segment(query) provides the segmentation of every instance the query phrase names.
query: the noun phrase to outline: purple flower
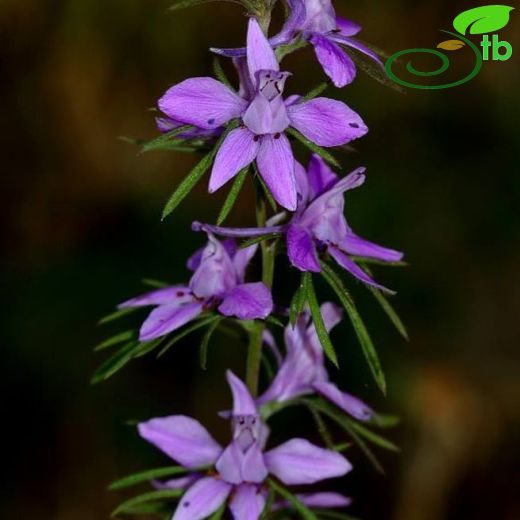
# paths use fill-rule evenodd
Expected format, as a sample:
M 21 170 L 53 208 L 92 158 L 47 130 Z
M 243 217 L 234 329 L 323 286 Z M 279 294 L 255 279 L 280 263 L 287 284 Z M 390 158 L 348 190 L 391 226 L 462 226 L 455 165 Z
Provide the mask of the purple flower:
M 354 22 L 337 16 L 330 0 L 287 0 L 291 13 L 279 34 L 269 40 L 272 46 L 276 46 L 293 43 L 300 36 L 312 44 L 319 62 L 336 87 L 342 87 L 352 82 L 356 75 L 356 67 L 353 61 L 341 46 L 352 48 L 368 56 L 381 66 L 383 65 L 378 56 L 369 48 L 352 37 L 361 32 L 361 26 Z M 244 54 L 246 49 L 212 49 L 215 53 L 227 56 L 236 57 Z
M 325 366 L 323 350 L 314 326 L 308 313 L 304 313 L 298 319 L 294 328 L 290 325 L 285 328 L 284 337 L 286 349 L 286 356 L 270 386 L 257 402 L 262 405 L 272 402 L 282 402 L 290 400 L 302 395 L 316 393 L 320 394 L 340 408 L 357 419 L 367 421 L 373 416 L 373 412 L 369 407 L 356 397 L 348 393 L 340 391 L 337 386 L 330 382 Z M 321 307 L 321 313 L 328 332 L 341 321 L 342 313 L 340 309 L 331 303 L 324 303 Z M 266 339 L 270 343 L 274 341 L 269 334 Z
M 284 101 L 282 97 L 285 82 L 290 73 L 280 71 L 278 62 L 272 49 L 256 20 L 250 18 L 247 37 L 247 75 L 243 63 L 237 62 L 242 68 L 242 80 L 239 95 L 214 78 L 205 77 L 188 79 L 169 89 L 159 101 L 160 110 L 174 121 L 192 125 L 202 129 L 211 130 L 225 125 L 233 119 L 240 118 L 243 124 L 228 134 L 217 152 L 210 178 L 209 191 L 213 193 L 232 178 L 242 169 L 255 160 L 260 174 L 276 200 L 282 206 L 290 210 L 296 210 L 297 200 L 294 157 L 289 141 L 284 132 L 290 125 L 319 146 L 329 147 L 342 145 L 364 135 L 368 130 L 362 119 L 342 102 L 321 97 L 301 102 L 298 97 L 292 96 Z
M 188 286 L 175 286 L 158 289 L 122 303 L 119 308 L 139 307 L 152 305 L 156 307 L 141 326 L 139 340 L 148 341 L 165 335 L 188 323 L 206 310 L 216 308 L 221 314 L 246 319 L 265 318 L 271 313 L 273 306 L 271 293 L 263 283 L 244 283 L 246 268 L 256 250 L 256 245 L 243 249 L 238 249 L 232 239 L 221 243 L 208 233 L 208 243 L 204 248 L 196 252 L 188 261 L 188 268 L 194 272 Z
M 199 422 L 189 417 L 179 415 L 153 419 L 138 425 L 139 435 L 190 471 L 186 477 L 161 484 L 161 488 L 186 489 L 173 516 L 173 520 L 200 520 L 209 516 L 227 501 L 234 520 L 257 520 L 265 507 L 266 490 L 263 484 L 270 473 L 286 485 L 301 485 L 312 484 L 325 479 L 342 476 L 351 471 L 352 465 L 339 453 L 318 447 L 303 439 L 294 438 L 268 451 L 263 450 L 269 433 L 258 413 L 257 408 L 244 383 L 228 370 L 227 377 L 233 396 L 232 427 L 232 440 L 226 448 L 222 448 Z M 313 507 L 340 507 L 348 503 L 348 498 L 332 493 L 303 495 L 301 499 Z
M 380 246 L 356 235 L 347 223 L 344 214 L 344 192 L 360 186 L 365 182 L 364 168 L 359 168 L 340 180 L 318 155 L 312 155 L 307 172 L 297 162 L 296 171 L 297 188 L 299 200 L 297 209 L 288 225 L 260 228 L 232 229 L 194 223 L 193 229 L 198 230 L 202 228 L 224 236 L 242 237 L 285 232 L 288 256 L 292 265 L 302 271 L 321 272 L 318 252 L 327 252 L 338 264 L 364 283 L 388 292 L 390 291 L 377 283 L 362 269 L 357 265 L 350 255 L 373 258 L 383 262 L 396 262 L 402 259 L 403 253 Z

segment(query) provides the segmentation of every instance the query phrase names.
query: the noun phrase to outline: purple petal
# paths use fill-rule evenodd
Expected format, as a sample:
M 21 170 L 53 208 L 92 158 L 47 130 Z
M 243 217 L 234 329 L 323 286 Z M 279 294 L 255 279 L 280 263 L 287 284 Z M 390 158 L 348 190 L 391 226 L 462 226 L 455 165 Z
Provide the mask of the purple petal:
M 258 413 L 256 405 L 249 391 L 246 386 L 232 371 L 228 370 L 226 373 L 226 377 L 232 393 L 233 399 L 233 416 L 248 415 L 256 416 Z
M 249 129 L 242 127 L 233 130 L 227 135 L 224 141 L 218 150 L 212 170 L 209 183 L 209 192 L 213 193 L 237 174 L 242 169 L 251 163 L 257 155 L 259 147 L 258 139 Z
M 251 81 L 256 85 L 256 73 L 261 70 L 266 70 L 279 71 L 279 65 L 274 52 L 255 18 L 250 18 L 249 21 L 247 36 L 247 59 Z
M 343 252 L 334 246 L 329 246 L 328 249 L 329 253 L 339 265 L 345 269 L 356 278 L 369 285 L 377 288 L 389 294 L 394 294 L 394 292 L 376 282 L 362 269 L 351 259 Z
M 222 480 L 211 477 L 206 477 L 196 482 L 184 495 L 179 503 L 173 516 L 172 520 L 201 520 L 206 518 L 220 508 L 232 491 L 232 486 Z
M 340 88 L 352 83 L 356 75 L 356 68 L 353 61 L 338 45 L 331 41 L 326 37 L 314 33 L 310 40 L 314 47 L 317 58 L 325 73 L 332 81 L 335 86 Z
M 309 139 L 320 146 L 331 147 L 345 144 L 366 134 L 369 130 L 359 115 L 342 102 L 323 97 L 319 97 L 308 101 L 287 106 L 287 110 L 292 126 Z
M 289 14 L 280 32 L 269 40 L 270 44 L 274 47 L 288 43 L 293 39 L 297 31 L 301 29 L 305 23 L 306 13 L 305 5 L 303 0 L 287 0 L 286 3 L 288 4 Z
M 260 174 L 276 201 L 282 206 L 291 211 L 295 211 L 297 204 L 296 183 L 294 173 L 295 163 L 294 158 L 290 144 L 284 133 L 274 135 L 263 135 L 257 158 L 257 163 Z
M 203 304 L 199 302 L 193 302 L 180 307 L 176 304 L 172 305 L 162 305 L 153 310 L 142 325 L 140 330 L 139 337 L 139 341 L 149 341 L 169 333 L 181 327 L 201 314 L 203 310 Z
M 223 125 L 232 119 L 240 116 L 247 107 L 247 102 L 241 98 L 220 82 L 210 77 L 200 77 L 188 79 L 170 88 L 158 103 L 160 110 L 175 120 L 205 129 L 215 129 Z
M 361 31 L 362 27 L 357 23 L 351 20 L 338 16 L 336 18 L 336 25 L 342 35 L 347 36 L 353 36 Z
M 352 502 L 350 498 L 338 493 L 330 492 L 319 492 L 317 493 L 296 494 L 297 498 L 308 507 L 315 508 L 340 508 L 349 506 Z
M 337 406 L 355 418 L 362 421 L 367 421 L 371 419 L 374 413 L 372 409 L 356 397 L 348 393 L 340 391 L 334 384 L 327 382 L 317 382 L 313 385 L 317 392 L 318 392 Z
M 255 319 L 265 319 L 272 312 L 273 304 L 271 293 L 267 287 L 261 282 L 238 285 L 226 294 L 218 309 L 224 316 L 234 316 L 240 319 L 246 320 Z
M 340 34 L 333 34 L 328 37 L 332 40 L 340 44 L 347 46 L 356 50 L 366 55 L 375 61 L 379 66 L 384 67 L 383 63 L 377 54 L 371 49 L 357 40 L 353 38 L 346 37 Z
M 258 243 L 253 245 L 242 249 L 238 249 L 236 253 L 233 255 L 232 260 L 237 274 L 237 278 L 240 283 L 244 281 L 247 268 L 258 248 Z
M 140 436 L 158 448 L 184 467 L 192 469 L 213 465 L 222 451 L 221 447 L 198 421 L 189 417 L 180 415 L 152 419 L 137 426 Z
M 175 305 L 179 306 L 192 300 L 193 298 L 189 288 L 185 286 L 172 286 L 158 289 L 126 301 L 118 306 L 119 309 L 126 308 L 154 305 Z
M 234 287 L 237 282 L 236 272 L 230 256 L 223 243 L 219 241 L 210 233 L 208 233 L 208 243 L 204 249 L 200 264 L 190 281 L 190 288 L 195 295 L 200 298 L 210 298 L 223 295 Z
M 353 468 L 344 456 L 336 452 L 318 447 L 303 439 L 293 439 L 264 454 L 264 458 L 269 472 L 279 478 L 283 483 L 288 485 L 311 484 L 329 478 L 343 476 Z
M 265 506 L 265 498 L 258 486 L 249 484 L 241 484 L 237 489 L 230 503 L 230 509 L 233 515 L 234 520 L 258 520 Z
M 338 177 L 325 162 L 321 157 L 316 154 L 312 154 L 307 169 L 310 197 L 311 201 L 329 189 L 338 181 Z
M 381 246 L 353 234 L 349 233 L 341 243 L 341 248 L 346 252 L 353 255 L 374 258 L 382 261 L 391 262 L 396 262 L 402 260 L 403 256 L 403 253 L 398 251 Z
M 242 481 L 242 476 L 241 471 L 243 454 L 236 442 L 231 442 L 225 449 L 215 464 L 215 468 L 223 479 L 227 482 L 233 484 L 240 484 Z
M 287 249 L 288 257 L 292 265 L 301 271 L 321 272 L 321 267 L 319 263 L 316 247 L 313 239 L 310 233 L 303 227 L 296 224 L 292 224 L 288 226 L 287 237 Z
M 254 442 L 252 446 L 248 449 L 244 455 L 242 463 L 242 478 L 244 482 L 262 483 L 267 478 L 268 472 L 264 461 L 264 457 L 259 442 Z

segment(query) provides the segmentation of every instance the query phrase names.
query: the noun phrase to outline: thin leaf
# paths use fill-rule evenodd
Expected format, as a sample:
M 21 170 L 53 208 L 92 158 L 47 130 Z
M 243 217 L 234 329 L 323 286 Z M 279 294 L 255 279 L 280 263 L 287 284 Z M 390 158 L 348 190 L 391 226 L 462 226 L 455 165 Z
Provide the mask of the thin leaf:
M 163 210 L 162 219 L 163 220 L 174 210 L 191 191 L 209 168 L 221 144 L 230 131 L 237 127 L 239 123 L 237 120 L 232 120 L 226 128 L 226 131 L 222 134 L 212 150 L 199 161 L 199 162 L 183 180 L 174 191 L 168 200 Z
M 157 479 L 175 475 L 183 474 L 191 470 L 188 469 L 181 466 L 168 466 L 170 467 L 165 467 L 142 471 L 122 478 L 110 484 L 108 489 L 112 491 L 134 486 L 144 482 L 148 482 Z
M 300 401 L 308 407 L 314 407 L 321 412 L 326 415 L 334 421 L 348 433 L 348 434 L 359 447 L 378 472 L 385 474 L 384 470 L 379 461 L 372 451 L 363 439 L 351 426 L 350 422 L 346 420 L 346 416 L 337 409 L 329 404 L 317 399 L 305 399 Z
M 137 310 L 137 308 L 133 307 L 131 308 L 126 308 L 118 310 L 110 314 L 103 317 L 98 321 L 98 325 L 102 325 L 111 322 L 120 318 Z
M 356 307 L 352 298 L 339 277 L 326 263 L 322 262 L 322 275 L 337 295 L 341 303 L 345 309 L 349 317 L 370 369 L 375 380 L 382 393 L 386 395 L 386 379 L 377 353 L 364 323 Z
M 304 279 L 303 274 L 299 286 L 294 294 L 290 306 L 290 314 L 289 319 L 293 329 L 299 316 L 302 312 L 306 301 L 306 297 L 304 283 Z
M 270 233 L 268 234 L 262 235 L 257 237 L 253 237 L 244 241 L 240 243 L 239 248 L 242 249 L 249 247 L 249 246 L 257 244 L 262 242 L 266 240 L 275 239 L 281 236 L 281 234 L 279 233 Z
M 378 414 L 376 412 L 369 423 L 380 428 L 391 428 L 397 426 L 401 421 L 400 417 L 394 415 L 390 415 Z
M 370 291 L 399 333 L 405 340 L 410 340 L 405 326 L 395 310 L 381 291 L 373 287 L 369 287 Z
M 141 147 L 141 153 L 145 153 L 151 151 L 156 151 L 164 149 L 165 146 L 170 146 L 172 138 L 180 134 L 195 128 L 191 125 L 183 125 L 172 130 L 144 143 Z
M 266 322 L 283 329 L 285 326 L 279 319 L 272 315 L 271 315 L 266 318 L 265 319 Z
M 219 57 L 215 55 L 213 59 L 213 70 L 216 77 L 220 82 L 226 85 L 229 89 L 234 91 L 235 90 L 226 75 L 222 67 Z
M 159 280 L 149 278 L 145 278 L 141 280 L 143 284 L 154 288 L 163 288 L 168 286 L 169 284 L 166 282 Z
M 209 316 L 209 317 L 201 319 L 190 326 L 185 328 L 179 333 L 170 338 L 157 355 L 157 359 L 161 357 L 174 345 L 179 341 L 193 332 L 209 324 L 213 321 L 219 317 L 217 316 Z
M 270 477 L 267 482 L 271 489 L 273 489 L 277 494 L 286 499 L 301 516 L 303 520 L 318 520 L 318 518 L 313 512 L 285 487 L 277 482 Z
M 135 338 L 136 334 L 135 330 L 128 330 L 111 337 L 99 344 L 94 348 L 94 351 L 99 351 L 118 344 L 122 343 Z
M 303 102 L 308 101 L 317 97 L 324 92 L 331 83 L 330 81 L 326 82 L 321 83 L 309 92 L 302 98 L 298 102 Z
M 304 274 L 303 279 L 305 290 L 306 299 L 308 303 L 313 321 L 315 326 L 316 332 L 325 353 L 329 360 L 338 368 L 338 363 L 336 354 L 323 320 L 319 304 L 315 292 L 312 280 L 312 275 L 308 272 Z
M 125 345 L 114 354 L 102 363 L 98 369 L 94 373 L 91 380 L 91 384 L 96 384 L 107 379 L 117 372 L 131 360 L 136 352 L 140 348 L 141 344 L 131 341 Z
M 206 370 L 207 366 L 207 355 L 209 343 L 210 340 L 217 327 L 219 326 L 220 322 L 226 318 L 218 316 L 214 321 L 213 320 L 204 335 L 201 343 L 199 352 L 200 354 L 200 362 L 202 370 Z
M 230 213 L 233 208 L 240 193 L 248 173 L 249 167 L 245 167 L 247 168 L 242 169 L 235 178 L 230 191 L 218 216 L 217 221 L 217 225 L 220 226 L 226 219 Z
M 322 157 L 325 161 L 338 168 L 342 168 L 341 167 L 340 163 L 336 160 L 332 154 L 323 148 L 317 145 L 308 139 L 299 132 L 293 128 L 290 127 L 286 129 L 286 132 L 293 136 L 310 150 L 315 153 Z
M 111 515 L 113 517 L 121 513 L 128 512 L 137 505 L 149 502 L 162 501 L 167 501 L 179 498 L 184 492 L 184 490 L 159 490 L 157 491 L 153 491 L 134 497 L 124 502 L 113 511 Z

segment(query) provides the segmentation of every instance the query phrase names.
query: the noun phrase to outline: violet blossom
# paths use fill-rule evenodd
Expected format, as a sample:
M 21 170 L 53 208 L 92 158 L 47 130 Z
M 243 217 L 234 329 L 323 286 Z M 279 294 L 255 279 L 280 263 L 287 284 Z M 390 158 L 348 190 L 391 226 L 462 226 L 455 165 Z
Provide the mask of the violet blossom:
M 270 474 L 286 485 L 302 485 L 313 484 L 325 479 L 343 476 L 351 470 L 352 466 L 345 457 L 337 452 L 318 447 L 304 439 L 294 438 L 272 449 L 264 451 L 269 429 L 262 421 L 252 397 L 243 382 L 228 370 L 227 379 L 233 395 L 232 426 L 232 441 L 224 449 L 197 420 L 186 416 L 178 415 L 152 419 L 138 425 L 140 436 L 152 444 L 188 470 L 188 475 L 159 484 L 160 488 L 186 490 L 177 507 L 172 520 L 200 520 L 209 516 L 227 502 L 235 520 L 258 520 L 265 506 L 267 492 L 264 482 Z M 336 493 L 316 493 L 299 495 L 302 501 L 312 507 L 342 507 L 351 503 L 348 498 Z
M 385 262 L 397 262 L 403 258 L 403 253 L 371 242 L 355 234 L 348 224 L 344 215 L 344 192 L 362 186 L 365 180 L 365 168 L 359 168 L 341 179 L 328 167 L 321 157 L 312 155 L 307 172 L 296 162 L 296 176 L 299 201 L 298 208 L 287 225 L 270 226 L 263 228 L 229 228 L 213 226 L 196 222 L 192 226 L 194 230 L 204 229 L 223 236 L 240 237 L 259 236 L 270 233 L 285 233 L 288 257 L 292 265 L 302 271 L 315 272 L 321 271 L 318 253 L 327 253 L 342 267 L 362 282 L 388 292 L 389 290 L 376 282 L 352 259 L 350 255 L 370 258 Z
M 238 172 L 256 160 L 259 173 L 275 199 L 281 206 L 292 211 L 296 209 L 297 197 L 293 153 L 288 139 L 284 132 L 290 126 L 319 146 L 328 147 L 343 145 L 366 134 L 368 130 L 360 116 L 340 101 L 319 97 L 303 102 L 296 95 L 284 100 L 282 96 L 285 82 L 290 74 L 281 71 L 274 52 L 256 20 L 251 18 L 248 26 L 246 56 L 250 85 L 246 88 L 243 84 L 240 92 L 236 93 L 222 83 L 210 77 L 201 77 L 188 79 L 170 88 L 159 101 L 159 107 L 171 120 L 206 130 L 213 130 L 224 126 L 234 119 L 240 119 L 242 125 L 230 131 L 222 143 L 216 155 L 209 180 L 209 192 L 213 193 L 235 176 Z
M 246 269 L 256 250 L 256 245 L 238 250 L 235 243 L 232 239 L 221 243 L 209 232 L 207 245 L 190 258 L 187 265 L 194 273 L 188 285 L 183 285 L 161 288 L 137 297 L 120 304 L 119 308 L 150 306 L 156 306 L 142 325 L 139 337 L 140 341 L 148 341 L 165 335 L 193 320 L 206 310 L 215 309 L 225 316 L 232 316 L 242 319 L 252 319 L 265 318 L 271 313 L 273 306 L 272 297 L 268 288 L 262 282 L 244 283 Z
M 351 57 L 343 50 L 342 46 L 354 49 L 366 55 L 383 68 L 383 65 L 377 54 L 368 47 L 353 37 L 361 31 L 361 26 L 353 21 L 337 16 L 331 0 L 286 0 L 291 12 L 279 34 L 269 40 L 273 47 L 295 43 L 299 37 L 310 42 L 314 48 L 316 56 L 324 71 L 336 87 L 343 87 L 352 82 L 356 76 L 356 66 Z M 245 49 L 223 49 L 213 48 L 212 51 L 218 54 L 230 57 L 237 57 L 245 54 Z
M 257 402 L 260 406 L 273 402 L 282 403 L 303 395 L 318 393 L 358 420 L 367 421 L 373 417 L 373 411 L 368 406 L 355 396 L 339 390 L 337 386 L 329 381 L 329 376 L 325 367 L 324 352 L 309 313 L 302 313 L 298 318 L 294 327 L 289 324 L 284 330 L 284 341 L 286 349 L 286 355 L 269 387 Z M 321 312 L 327 332 L 342 320 L 342 311 L 332 303 L 324 303 L 321 307 Z M 265 340 L 272 345 L 274 340 L 270 333 L 266 332 Z

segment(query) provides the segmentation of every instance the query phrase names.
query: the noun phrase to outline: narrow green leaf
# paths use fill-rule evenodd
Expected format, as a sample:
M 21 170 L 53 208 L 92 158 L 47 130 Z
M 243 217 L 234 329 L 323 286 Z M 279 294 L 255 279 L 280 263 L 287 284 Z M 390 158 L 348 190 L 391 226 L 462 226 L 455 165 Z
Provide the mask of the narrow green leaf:
M 209 168 L 212 162 L 214 155 L 212 151 L 202 158 L 199 162 L 181 182 L 169 198 L 163 210 L 162 219 L 163 220 L 173 211 L 192 190 Z
M 351 259 L 357 263 L 373 265 L 390 266 L 401 267 L 405 267 L 409 265 L 407 262 L 403 261 L 388 262 L 369 257 L 351 256 Z
M 255 177 L 260 185 L 273 212 L 277 212 L 277 205 L 270 191 L 259 173 L 255 162 L 253 166 L 255 173 Z
M 265 320 L 266 322 L 283 329 L 285 326 L 279 319 L 272 315 L 269 315 Z
M 148 482 L 152 480 L 186 473 L 186 472 L 191 471 L 181 466 L 171 466 L 167 467 L 157 468 L 154 469 L 143 471 L 124 477 L 110 484 L 108 489 L 113 491 L 137 485 L 144 482 Z
M 163 288 L 168 286 L 169 284 L 166 282 L 159 280 L 149 278 L 145 278 L 141 280 L 143 284 L 154 288 Z
M 281 234 L 277 233 L 269 233 L 271 234 L 267 234 L 256 237 L 253 237 L 244 241 L 240 243 L 239 248 L 242 249 L 249 247 L 249 246 L 257 244 L 262 242 L 266 240 L 275 239 L 281 236 Z
M 178 499 L 184 492 L 184 490 L 159 490 L 157 491 L 153 491 L 134 497 L 124 502 L 113 511 L 111 515 L 112 517 L 130 510 L 137 505 L 149 502 L 160 501 L 168 501 L 174 499 Z
M 220 316 L 215 319 L 215 320 L 211 322 L 207 330 L 204 335 L 201 343 L 199 352 L 200 354 L 200 362 L 202 370 L 206 370 L 207 366 L 207 354 L 208 350 L 209 342 L 212 336 L 216 329 L 219 325 L 225 318 Z
M 370 423 L 380 428 L 391 428 L 397 426 L 401 421 L 400 417 L 392 415 L 379 414 L 375 413 Z
M 182 133 L 192 129 L 194 127 L 190 125 L 183 125 L 172 130 L 144 143 L 141 147 L 141 153 L 145 153 L 151 151 L 157 151 L 162 149 L 166 146 L 170 146 L 172 138 Z
M 174 191 L 168 200 L 163 210 L 162 219 L 163 220 L 174 210 L 191 191 L 211 165 L 214 158 L 221 144 L 230 132 L 237 127 L 239 123 L 238 120 L 233 120 L 228 125 L 225 132 L 221 136 L 211 151 L 200 160 L 197 164 L 183 180 Z
M 307 407 L 314 407 L 319 411 L 326 415 L 334 421 L 348 433 L 348 434 L 359 447 L 378 472 L 384 474 L 384 470 L 379 461 L 370 448 L 363 439 L 351 426 L 350 422 L 346 420 L 345 414 L 335 407 L 318 399 L 303 399 L 301 400 Z
M 202 318 L 196 322 L 192 325 L 183 329 L 180 333 L 175 335 L 170 339 L 167 342 L 160 351 L 157 356 L 157 359 L 161 357 L 174 345 L 182 339 L 190 334 L 203 327 L 210 324 L 213 321 L 219 317 L 214 315 L 204 318 Z
M 120 343 L 122 343 L 135 338 L 136 334 L 135 330 L 129 330 L 120 333 L 111 337 L 99 344 L 94 348 L 94 351 L 99 351 Z
M 322 82 L 317 86 L 309 92 L 302 98 L 298 102 L 303 102 L 308 101 L 317 97 L 326 90 L 326 89 L 330 84 L 330 82 Z
M 338 363 L 335 351 L 324 323 L 319 305 L 314 288 L 311 273 L 304 273 L 303 280 L 305 289 L 306 299 L 308 303 L 316 331 L 318 337 L 326 355 L 331 362 L 338 368 Z
M 326 263 L 322 262 L 322 275 L 337 295 L 341 303 L 345 309 L 349 317 L 370 369 L 375 380 L 382 393 L 386 395 L 386 380 L 378 356 L 364 322 L 359 314 L 352 298 L 339 277 Z
M 285 487 L 277 482 L 273 479 L 269 478 L 267 482 L 271 489 L 273 489 L 277 494 L 286 499 L 301 516 L 303 520 L 318 520 L 318 518 L 313 512 Z
M 306 296 L 304 284 L 304 277 L 303 274 L 301 279 L 300 284 L 295 292 L 291 301 L 290 308 L 290 314 L 289 318 L 290 320 L 290 324 L 294 327 L 296 323 L 298 317 L 303 311 L 304 306 L 306 301 Z
M 111 322 L 120 318 L 137 310 L 137 308 L 133 307 L 131 308 L 126 308 L 118 310 L 110 314 L 103 317 L 98 321 L 98 325 L 102 325 Z
M 216 54 L 213 59 L 213 70 L 216 77 L 219 81 L 227 86 L 230 90 L 235 91 L 231 83 L 227 77 L 222 67 L 219 57 Z
M 405 326 L 397 313 L 386 298 L 381 291 L 373 287 L 369 287 L 370 292 L 372 293 L 374 297 L 402 337 L 406 340 L 410 340 Z
M 126 344 L 114 354 L 102 363 L 94 373 L 91 380 L 91 384 L 96 384 L 107 379 L 117 372 L 131 360 L 136 352 L 140 348 L 140 344 L 134 341 L 133 341 Z
M 230 213 L 233 208 L 240 193 L 248 173 L 249 167 L 245 167 L 247 168 L 242 169 L 235 178 L 230 191 L 218 216 L 217 221 L 217 225 L 220 226 L 226 219 Z
M 327 162 L 336 167 L 339 168 L 341 167 L 340 163 L 336 160 L 332 154 L 323 148 L 317 145 L 308 139 L 299 132 L 293 128 L 289 127 L 285 131 L 294 137 L 309 149 L 313 152 L 317 154 L 321 157 Z

